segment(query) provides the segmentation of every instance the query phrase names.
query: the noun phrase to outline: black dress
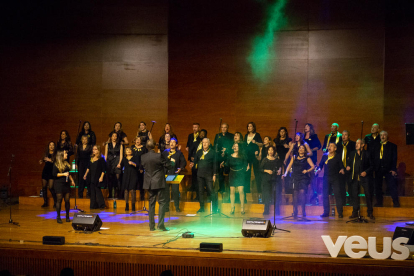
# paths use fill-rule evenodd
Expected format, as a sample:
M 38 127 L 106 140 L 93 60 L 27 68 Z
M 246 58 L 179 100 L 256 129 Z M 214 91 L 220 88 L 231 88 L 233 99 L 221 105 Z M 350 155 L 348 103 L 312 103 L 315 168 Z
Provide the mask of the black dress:
M 58 177 L 57 174 L 59 173 L 63 173 L 71 171 L 69 166 L 66 166 L 63 172 L 60 172 L 58 168 L 57 168 L 55 164 L 53 167 L 54 187 L 56 194 L 63 194 L 70 193 L 70 190 L 69 177 L 64 176 Z
M 296 156 L 294 156 L 293 165 L 292 164 L 293 172 L 292 174 L 293 178 L 293 186 L 294 190 L 299 190 L 303 189 L 306 190 L 310 179 L 308 173 L 303 174 L 303 170 L 305 170 L 309 169 L 308 158 L 311 158 L 309 157 L 305 157 L 301 159 L 300 159 Z
M 46 161 L 44 161 L 44 167 L 42 173 L 42 179 L 47 180 L 53 179 L 53 160 L 52 162 Z M 52 159 L 52 155 L 50 153 L 47 157 L 47 158 Z
M 280 140 L 278 141 L 275 137 L 274 142 L 276 146 L 276 151 L 280 158 L 282 162 L 282 164 L 285 160 L 286 155 L 289 150 L 289 146 L 288 148 L 285 148 L 285 145 L 289 145 L 289 143 L 293 140 L 290 138 L 285 138 L 284 140 Z
M 229 178 L 229 182 L 230 186 L 235 187 L 243 186 L 245 185 L 245 181 L 246 171 L 248 163 L 247 160 L 242 159 L 240 158 L 236 158 L 230 155 L 228 159 L 227 164 L 228 165 L 230 169 Z
M 316 163 L 317 165 L 317 153 L 321 148 L 321 144 L 319 139 L 316 133 L 312 135 L 311 134 L 309 138 L 304 140 L 309 146 L 311 150 L 314 148 L 318 148 L 318 150 L 312 151 L 313 155 L 312 154 L 311 159 L 315 165 Z
M 116 166 L 119 164 L 120 158 L 120 151 L 121 147 L 120 143 L 117 143 L 114 148 L 112 143 L 111 141 L 108 145 L 107 162 L 107 173 L 112 174 L 121 174 L 121 169 Z
M 105 206 L 105 202 L 102 193 L 101 188 L 103 184 L 99 182 L 99 179 L 104 171 L 105 173 L 106 164 L 105 160 L 102 157 L 97 160 L 93 162 L 91 158 L 88 165 L 90 180 L 91 181 L 90 190 L 91 194 L 90 199 L 90 207 L 91 209 L 100 208 L 104 208 Z
M 149 139 L 149 134 L 148 136 L 149 131 L 147 130 L 144 132 L 139 131 L 138 135 L 141 139 L 141 144 L 145 146 L 146 146 L 146 144 Z
M 261 194 L 261 177 L 259 161 L 257 159 L 255 153 L 256 151 L 259 152 L 259 147 L 256 143 L 262 143 L 263 143 L 262 139 L 259 133 L 255 133 L 252 140 L 255 140 L 256 144 L 252 142 L 249 143 L 247 142 L 248 134 L 245 135 L 246 148 L 247 154 L 247 159 L 250 166 L 249 167 L 249 171 L 247 175 L 245 190 L 246 193 L 250 193 L 250 180 L 251 170 L 253 166 L 253 170 L 256 181 L 257 192 Z
M 122 167 L 124 167 L 124 170 L 122 184 L 121 188 L 124 190 L 137 190 L 138 178 L 139 160 L 139 156 L 133 156 L 130 160 L 126 157 L 123 158 L 122 163 Z M 132 165 L 129 164 L 129 161 L 135 162 L 136 166 L 136 167 Z
M 87 180 L 84 180 L 83 178 L 89 165 L 90 160 L 92 152 L 92 147 L 88 144 L 84 151 L 83 146 L 84 145 L 80 145 L 78 148 L 77 155 L 77 159 L 76 161 L 78 166 L 79 178 L 78 194 L 79 198 L 83 198 L 83 192 L 86 185 L 87 187 L 90 180 L 89 174 L 87 177 Z

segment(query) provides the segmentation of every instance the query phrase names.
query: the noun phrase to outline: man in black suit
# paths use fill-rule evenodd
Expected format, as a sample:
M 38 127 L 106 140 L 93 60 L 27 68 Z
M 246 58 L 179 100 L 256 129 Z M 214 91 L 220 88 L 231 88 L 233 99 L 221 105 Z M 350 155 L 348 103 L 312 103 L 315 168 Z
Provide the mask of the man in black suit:
M 167 160 L 175 160 L 174 165 L 169 169 L 164 172 L 168 175 L 172 175 L 179 174 L 181 170 L 185 169 L 187 163 L 183 154 L 181 151 L 177 149 L 177 141 L 175 138 L 171 138 L 170 143 L 170 148 L 162 152 L 163 158 Z M 176 212 L 181 212 L 179 205 L 179 184 L 171 184 L 172 192 L 172 199 L 173 197 Z M 170 191 L 170 185 L 168 185 L 167 193 L 168 197 L 166 209 L 166 213 L 169 211 Z
M 350 134 L 348 130 L 344 130 L 342 133 L 342 141 L 338 147 L 337 152 L 342 155 L 341 156 L 344 167 L 346 167 L 347 158 L 348 158 L 351 152 L 355 151 L 355 142 L 350 140 Z M 339 178 L 340 182 L 342 201 L 345 204 L 348 198 L 349 202 L 348 203 L 352 204 L 352 200 L 353 200 L 351 183 L 350 174 L 346 170 L 344 175 L 341 174 Z M 346 187 L 348 186 L 348 191 L 349 197 L 346 196 L 347 191 Z
M 217 202 L 213 185 L 216 179 L 216 155 L 215 150 L 211 148 L 210 144 L 210 140 L 208 138 L 204 138 L 202 142 L 203 148 L 196 153 L 194 160 L 194 162 L 190 164 L 190 167 L 195 167 L 197 170 L 197 179 L 199 190 L 199 196 L 200 208 L 196 213 L 204 212 L 204 187 L 206 187 L 209 198 L 213 205 L 213 212 L 217 212 Z
M 165 169 L 171 169 L 171 163 L 176 161 L 174 159 L 169 160 L 163 158 L 161 153 L 155 153 L 154 150 L 155 145 L 153 140 L 151 139 L 147 141 L 146 146 L 149 152 L 141 156 L 141 165 L 145 172 L 144 177 L 144 181 L 143 188 L 149 191 L 149 221 L 150 231 L 155 231 L 155 223 L 154 219 L 156 199 L 158 195 L 159 208 L 158 223 L 158 229 L 165 231 L 169 231 L 169 229 L 164 226 L 164 220 L 166 205 L 167 198 L 165 189 L 166 191 Z
M 349 219 L 358 218 L 359 213 L 360 209 L 360 200 L 358 196 L 359 195 L 360 185 L 363 187 L 365 195 L 367 206 L 367 214 L 370 219 L 375 219 L 373 215 L 373 210 L 372 197 L 370 193 L 369 184 L 372 177 L 373 170 L 373 166 L 370 154 L 369 152 L 364 150 L 365 142 L 363 139 L 357 139 L 355 147 L 355 151 L 351 152 L 347 161 L 346 171 L 350 174 L 350 177 L 352 182 L 353 206 L 353 210 L 352 214 Z
M 225 156 L 231 154 L 230 152 L 234 142 L 234 134 L 228 132 L 229 126 L 226 122 L 221 125 L 221 133 L 216 134 L 214 141 L 214 145 L 217 155 L 217 159 L 218 167 L 224 160 L 225 162 Z M 225 168 L 219 168 L 218 174 L 219 186 L 219 191 L 217 192 L 224 193 L 225 191 L 225 178 L 224 173 L 229 173 L 225 171 Z
M 367 147 L 367 151 L 373 150 L 377 145 L 380 145 L 381 141 L 379 133 L 380 128 L 379 124 L 375 123 L 374 123 L 371 128 L 371 133 L 366 135 L 364 139 Z
M 342 138 L 342 134 L 338 131 L 339 127 L 340 126 L 336 123 L 333 123 L 331 126 L 331 133 L 326 135 L 324 141 L 324 143 L 322 149 L 324 153 L 328 151 L 328 147 L 330 143 L 334 143 L 338 148 L 341 144 Z
M 192 162 L 194 161 L 194 157 L 193 152 L 194 154 L 194 148 L 200 141 L 200 136 L 199 138 L 200 130 L 200 124 L 198 123 L 193 123 L 193 133 L 189 134 L 186 146 L 186 150 L 188 153 L 188 161 Z M 197 183 L 197 173 L 195 169 L 192 169 L 192 181 L 191 187 L 188 191 L 196 191 L 196 200 L 198 199 L 199 195 L 198 196 L 199 191 Z
M 374 150 L 377 146 L 380 146 L 381 141 L 379 132 L 380 128 L 379 124 L 375 123 L 374 123 L 371 128 L 371 133 L 366 135 L 364 139 L 365 140 L 366 150 L 370 152 Z M 375 180 L 375 176 L 374 173 L 370 179 L 369 187 L 370 191 L 370 195 L 372 198 L 374 194 Z M 371 158 L 373 155 L 373 153 L 371 153 Z
M 330 208 L 329 200 L 329 196 L 332 188 L 335 196 L 337 212 L 339 218 L 343 218 L 343 204 L 341 194 L 339 176 L 340 178 L 340 174 L 344 174 L 345 167 L 343 166 L 342 159 L 341 155 L 337 153 L 337 147 L 335 143 L 330 143 L 328 147 L 328 152 L 323 155 L 318 167 L 316 174 L 324 168 L 323 187 L 323 207 L 324 211 L 321 217 L 329 217 L 329 206 Z
M 398 196 L 397 183 L 396 179 L 397 173 L 397 145 L 388 141 L 388 134 L 385 130 L 380 132 L 381 143 L 374 148 L 372 153 L 373 155 L 375 174 L 375 189 L 376 197 L 377 201 L 375 207 L 383 207 L 383 189 L 382 191 L 383 178 L 385 177 L 387 185 L 392 197 L 394 207 L 400 207 Z

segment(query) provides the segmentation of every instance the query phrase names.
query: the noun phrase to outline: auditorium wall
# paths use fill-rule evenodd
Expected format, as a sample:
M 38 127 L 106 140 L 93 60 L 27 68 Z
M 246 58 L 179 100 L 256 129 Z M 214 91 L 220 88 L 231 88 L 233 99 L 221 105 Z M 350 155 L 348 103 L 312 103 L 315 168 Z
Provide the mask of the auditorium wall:
M 274 139 L 280 126 L 286 126 L 292 138 L 295 128 L 295 118 L 298 122 L 297 131 L 302 131 L 305 123 L 312 123 L 321 141 L 330 130 L 330 125 L 335 122 L 339 124 L 341 130 L 350 130 L 352 140 L 359 139 L 363 120 L 363 135 L 368 134 L 373 123 L 380 123 L 381 129 L 388 130 L 390 140 L 398 145 L 400 172 L 413 175 L 414 171 L 413 145 L 405 145 L 405 122 L 414 123 L 414 98 L 412 77 L 414 68 L 412 49 L 414 41 L 414 36 L 412 32 L 413 20 L 409 15 L 414 9 L 407 1 L 357 1 L 289 0 L 281 13 L 287 23 L 274 32 L 274 43 L 271 47 L 272 59 L 268 66 L 272 68 L 270 77 L 264 81 L 257 79 L 248 61 L 248 57 L 253 48 L 254 38 L 263 34 L 266 29 L 265 20 L 269 5 L 275 1 L 228 1 L 220 7 L 213 3 L 188 1 L 183 4 L 170 6 L 169 67 L 169 120 L 174 126 L 179 137 L 185 139 L 191 131 L 191 124 L 198 121 L 208 131 L 210 139 L 218 132 L 220 119 L 230 124 L 230 132 L 239 131 L 246 134 L 246 123 L 254 121 L 261 136 L 269 135 Z

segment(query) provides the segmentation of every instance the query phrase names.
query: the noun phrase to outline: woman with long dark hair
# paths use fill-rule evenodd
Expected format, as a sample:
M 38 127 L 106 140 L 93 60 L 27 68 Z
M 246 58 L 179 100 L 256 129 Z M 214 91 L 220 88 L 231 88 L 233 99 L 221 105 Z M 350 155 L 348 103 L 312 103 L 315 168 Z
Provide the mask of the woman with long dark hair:
M 171 148 L 170 147 L 170 142 L 171 138 L 170 134 L 166 133 L 168 134 L 163 135 L 164 139 L 164 140 L 159 143 L 159 153 L 161 153 L 167 149 Z
M 121 164 L 123 156 L 123 146 L 118 138 L 118 133 L 114 131 L 111 136 L 111 140 L 105 147 L 105 159 L 107 163 L 108 186 L 109 194 L 109 198 L 113 198 L 116 197 L 120 198 L 121 186 L 120 175 L 121 177 Z M 115 196 L 115 191 L 117 192 Z
M 87 169 L 83 177 L 85 181 L 88 177 L 90 180 L 90 185 L 89 189 L 91 194 L 90 199 L 90 209 L 98 209 L 96 208 L 105 209 L 105 203 L 103 195 L 101 190 L 102 184 L 104 180 L 104 176 L 106 167 L 106 163 L 103 157 L 102 159 L 100 146 L 94 145 L 92 148 L 92 156 L 89 161 Z
M 292 140 L 289 136 L 288 131 L 286 127 L 280 127 L 278 131 L 278 133 L 275 139 L 273 140 L 275 145 L 277 154 L 282 162 L 283 166 L 282 173 L 285 173 L 286 171 L 287 164 L 286 163 L 290 160 L 285 160 L 285 156 L 286 157 L 290 147 L 290 144 Z M 285 193 L 288 194 L 292 193 L 290 186 L 290 174 L 286 174 L 288 175 L 284 178 L 284 181 Z
M 122 123 L 118 122 L 117 121 L 114 125 L 114 127 L 113 131 L 110 132 L 108 136 L 109 136 L 107 143 L 105 145 L 111 142 L 111 138 L 113 133 L 116 132 L 118 136 L 118 141 L 120 144 L 125 146 L 129 144 L 129 142 L 127 138 L 127 136 L 123 131 L 122 127 Z
M 134 141 L 134 145 L 131 148 L 133 155 L 138 157 L 137 163 L 138 175 L 138 186 L 137 188 L 140 192 L 140 200 L 143 201 L 145 200 L 145 190 L 143 189 L 143 185 L 144 173 L 139 170 L 139 169 L 141 162 L 141 156 L 149 151 L 148 150 L 148 149 L 141 144 L 141 137 L 137 136 Z
M 295 136 L 295 142 L 290 143 L 290 147 L 285 157 L 285 160 L 292 156 L 298 156 L 298 152 L 299 146 L 304 145 L 306 150 L 307 156 L 311 157 L 313 153 L 312 152 L 308 144 L 304 140 L 304 136 L 302 133 L 298 132 L 297 132 Z
M 53 198 L 54 202 L 53 208 L 54 207 L 55 209 L 56 205 L 56 194 L 53 185 L 53 165 L 55 161 L 56 153 L 56 147 L 55 142 L 51 141 L 46 148 L 42 160 L 39 160 L 39 164 L 45 163 L 42 173 L 42 191 L 44 202 L 44 204 L 40 207 L 48 207 L 47 188 L 49 188 L 49 190 Z
M 247 132 L 244 140 L 246 144 L 247 159 L 249 164 L 249 170 L 253 169 L 254 174 L 255 178 L 258 195 L 259 203 L 261 203 L 261 176 L 259 163 L 257 157 L 259 154 L 259 149 L 263 144 L 262 138 L 261 138 L 260 134 L 256 132 L 256 124 L 253 122 L 249 122 L 247 125 Z M 245 187 L 245 192 L 248 193 L 250 192 L 250 180 Z
M 283 177 L 286 177 L 288 171 L 293 168 L 292 176 L 293 188 L 294 192 L 293 197 L 294 212 L 293 215 L 296 220 L 298 213 L 298 207 L 300 201 L 302 210 L 302 216 L 306 218 L 306 213 L 305 206 L 306 202 L 305 198 L 308 185 L 310 179 L 308 174 L 313 171 L 315 167 L 310 157 L 306 155 L 306 146 L 302 143 L 298 148 L 298 155 L 294 155 L 291 159 L 286 171 Z
M 176 134 L 173 132 L 172 127 L 170 123 L 166 123 L 164 129 L 164 134 L 159 138 L 159 142 L 158 145 L 160 145 L 166 140 L 165 137 L 166 134 L 169 134 L 170 138 L 174 138 L 178 141 Z M 162 151 L 161 152 L 162 154 Z
M 71 140 L 71 138 L 67 130 L 62 130 L 60 134 L 59 141 L 58 139 L 57 146 L 57 151 L 66 151 L 67 153 L 67 161 L 70 162 L 70 156 L 74 154 L 73 146 Z
M 69 214 L 70 208 L 70 186 L 75 186 L 75 182 L 73 181 L 72 177 L 69 173 L 70 167 L 69 163 L 67 162 L 68 158 L 66 151 L 57 151 L 56 157 L 53 168 L 54 186 L 56 192 L 57 198 L 56 206 L 57 216 L 57 223 L 63 223 L 60 216 L 62 200 L 64 198 L 65 202 L 66 218 L 66 222 L 70 222 Z M 69 184 L 69 180 L 71 181 L 71 185 Z
M 82 142 L 82 137 L 85 136 L 86 136 L 88 140 L 87 144 L 91 146 L 95 145 L 96 143 L 96 136 L 92 129 L 91 125 L 89 121 L 85 121 L 82 127 L 82 129 L 80 133 L 78 135 L 76 141 L 76 145 L 80 145 Z
M 90 179 L 84 179 L 83 177 L 89 165 L 90 160 L 92 153 L 92 147 L 89 143 L 88 145 L 89 139 L 88 135 L 83 135 L 81 139 L 81 144 L 78 146 L 75 161 L 76 159 L 76 164 L 79 175 L 78 192 L 78 198 L 83 198 L 83 194 L 85 187 L 86 186 L 90 186 L 87 184 L 91 181 L 87 181 Z M 89 195 L 89 191 L 88 189 L 88 193 Z
M 227 161 L 223 161 L 220 165 L 220 167 L 228 166 L 230 169 L 229 177 L 230 191 L 231 210 L 231 214 L 235 214 L 235 191 L 237 186 L 239 193 L 241 207 L 241 214 L 243 215 L 245 214 L 244 205 L 245 194 L 244 189 L 246 173 L 245 172 L 249 170 L 249 164 L 248 164 L 246 152 L 244 148 L 244 144 L 240 143 L 235 143 L 232 148 L 234 152 L 228 157 Z
M 279 190 L 281 187 L 280 183 L 282 167 L 282 163 L 279 157 L 276 152 L 276 148 L 269 146 L 266 152 L 267 154 L 261 161 L 260 165 L 260 169 L 262 173 L 262 180 L 263 202 L 265 206 L 263 215 L 268 215 L 270 206 L 272 199 L 271 195 L 275 192 L 277 197 L 275 205 L 279 206 L 281 197 L 281 189 Z
M 317 165 L 317 160 L 318 156 L 317 155 L 318 150 L 320 150 L 322 145 L 316 133 L 315 132 L 313 125 L 309 123 L 307 123 L 304 128 L 304 131 L 305 135 L 304 140 L 309 146 L 313 154 L 312 154 L 311 158 L 313 163 Z M 319 205 L 317 190 L 317 185 L 315 176 L 312 172 L 310 175 L 310 180 L 312 191 L 312 197 L 310 198 L 310 202 L 315 201 L 315 205 Z
M 145 146 L 148 140 L 152 139 L 152 134 L 148 131 L 146 127 L 146 123 L 142 121 L 141 121 L 139 125 L 139 129 L 137 135 L 141 137 L 141 143 Z
M 131 148 L 126 148 L 125 151 L 126 156 L 122 159 L 122 167 L 124 168 L 124 172 L 122 182 L 122 190 L 124 190 L 124 197 L 126 204 L 125 211 L 129 211 L 129 195 L 131 192 L 131 203 L 132 211 L 135 212 L 136 193 L 138 181 L 139 158 L 136 154 L 135 157 Z

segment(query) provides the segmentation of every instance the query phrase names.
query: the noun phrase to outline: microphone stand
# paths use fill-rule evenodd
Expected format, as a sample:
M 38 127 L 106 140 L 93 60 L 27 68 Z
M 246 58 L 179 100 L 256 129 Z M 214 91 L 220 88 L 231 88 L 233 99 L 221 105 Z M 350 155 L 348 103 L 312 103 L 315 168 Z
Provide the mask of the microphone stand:
M 272 235 L 274 235 L 276 230 L 278 230 L 288 232 L 290 233 L 290 231 L 288 230 L 277 228 L 275 221 L 276 207 L 276 202 L 277 198 L 276 194 L 277 190 L 275 186 L 274 188 L 275 188 L 273 192 L 273 198 L 274 202 L 273 207 L 273 216 Z M 282 185 L 281 180 L 280 178 L 280 185 Z M 277 183 L 276 184 L 277 186 Z
M 9 182 L 9 195 L 8 193 L 9 205 L 10 213 L 9 224 L 15 225 L 20 227 L 20 226 L 18 222 L 14 222 L 12 218 L 11 198 L 11 194 L 12 180 L 12 166 L 15 155 L 12 154 L 12 158 L 10 164 L 8 172 Z
M 367 219 L 366 219 L 362 216 L 360 215 L 360 211 L 358 211 L 358 217 L 354 219 L 347 221 L 346 223 L 350 222 L 357 223 L 369 223 Z M 373 223 L 375 223 L 374 221 Z
M 78 190 L 76 188 L 76 183 L 75 186 L 75 204 L 74 209 L 72 209 L 80 212 L 84 212 L 84 210 L 78 208 L 77 205 L 77 194 Z M 75 160 L 75 167 L 77 175 L 78 185 L 79 187 L 80 179 L 79 171 L 80 170 L 76 169 L 76 161 L 78 160 Z M 79 119 L 78 131 L 78 135 L 79 137 L 80 131 L 82 121 L 80 120 Z M 76 150 L 78 153 L 78 145 L 76 145 Z M 75 157 L 78 158 L 78 156 Z

